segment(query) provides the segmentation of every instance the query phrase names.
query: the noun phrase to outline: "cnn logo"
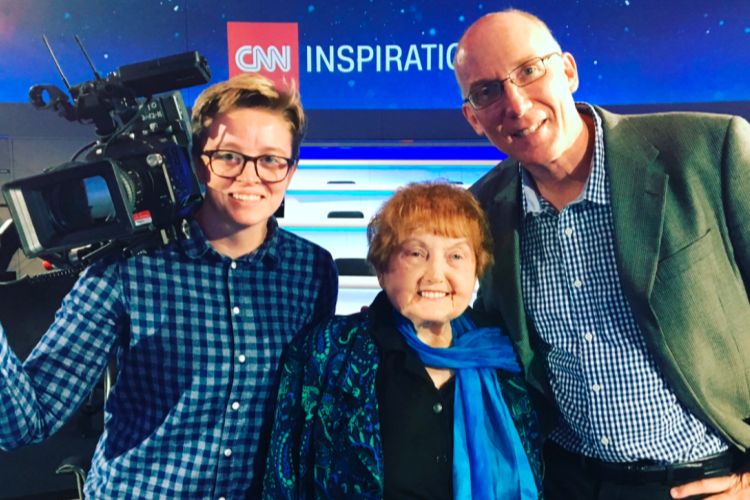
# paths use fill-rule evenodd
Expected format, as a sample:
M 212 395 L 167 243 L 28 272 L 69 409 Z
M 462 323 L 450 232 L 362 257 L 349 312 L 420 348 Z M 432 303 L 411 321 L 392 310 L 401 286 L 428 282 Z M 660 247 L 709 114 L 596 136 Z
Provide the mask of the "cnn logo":
M 260 72 L 263 68 L 269 72 L 275 72 L 278 65 L 282 72 L 289 72 L 291 68 L 291 46 L 283 46 L 281 52 L 274 46 L 269 46 L 266 53 L 262 47 L 246 45 L 236 51 L 235 62 L 238 68 L 245 72 Z M 251 62 L 248 62 L 249 55 Z
M 299 64 L 298 31 L 297 23 L 272 23 L 228 22 L 227 26 L 229 66 L 229 77 L 248 72 L 258 73 L 268 77 L 278 84 L 288 85 L 293 80 L 299 88 Z

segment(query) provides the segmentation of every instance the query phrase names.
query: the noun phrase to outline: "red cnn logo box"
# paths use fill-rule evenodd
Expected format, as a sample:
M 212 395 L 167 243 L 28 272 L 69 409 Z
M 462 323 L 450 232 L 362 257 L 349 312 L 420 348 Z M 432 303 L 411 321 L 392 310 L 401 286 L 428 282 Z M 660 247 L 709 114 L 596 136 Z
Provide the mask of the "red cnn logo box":
M 258 73 L 268 77 L 276 83 L 282 86 L 289 85 L 293 80 L 299 89 L 299 64 L 298 27 L 297 23 L 264 23 L 242 22 L 227 22 L 229 66 L 229 78 L 233 77 L 246 72 Z

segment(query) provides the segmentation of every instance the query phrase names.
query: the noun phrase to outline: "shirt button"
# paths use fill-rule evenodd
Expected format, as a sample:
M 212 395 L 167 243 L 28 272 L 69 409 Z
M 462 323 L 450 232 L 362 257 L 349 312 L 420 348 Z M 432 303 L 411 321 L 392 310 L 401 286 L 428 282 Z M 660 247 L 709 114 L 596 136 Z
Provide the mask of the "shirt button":
M 237 265 L 236 262 L 232 261 L 234 262 L 231 262 L 231 267 L 232 269 L 236 269 Z
M 592 389 L 593 391 L 598 393 L 601 389 L 600 385 L 596 384 L 595 383 L 592 387 Z
M 607 437 L 603 437 L 600 441 L 604 446 L 607 446 L 610 442 L 608 438 Z
M 225 457 L 229 457 L 233 454 L 232 453 L 231 449 L 225 449 L 224 451 L 224 455 Z
M 232 405 L 232 409 L 234 410 L 238 410 L 240 407 L 240 406 L 239 402 L 234 402 Z
M 232 310 L 232 312 L 236 315 L 240 313 L 240 308 L 235 306 Z
M 567 228 L 565 229 L 565 233 L 567 236 L 571 236 L 573 233 L 573 229 L 571 228 Z
M 585 334 L 585 339 L 590 342 L 591 341 L 593 340 L 593 335 L 594 334 L 589 333 Z
M 434 413 L 438 414 L 442 412 L 443 408 L 443 407 L 440 403 L 436 403 L 433 407 L 433 409 Z
M 445 455 L 440 455 L 436 456 L 436 463 L 447 463 L 447 456 Z
M 577 278 L 573 284 L 574 287 L 577 288 L 581 288 L 582 284 L 581 280 L 578 280 Z
M 238 356 L 238 360 L 240 363 L 244 363 L 246 360 L 246 356 L 241 354 L 241 355 Z

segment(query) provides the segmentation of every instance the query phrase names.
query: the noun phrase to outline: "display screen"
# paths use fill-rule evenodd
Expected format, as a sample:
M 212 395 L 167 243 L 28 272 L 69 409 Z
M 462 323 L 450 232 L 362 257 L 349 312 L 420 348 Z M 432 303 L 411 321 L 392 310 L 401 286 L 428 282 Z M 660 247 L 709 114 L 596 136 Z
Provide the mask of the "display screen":
M 110 72 L 123 65 L 194 50 L 207 57 L 215 82 L 241 71 L 262 71 L 298 82 L 306 109 L 397 110 L 456 109 L 462 101 L 451 67 L 455 44 L 468 26 L 484 14 L 508 7 L 508 3 L 479 0 L 359 0 L 320 2 L 316 0 L 247 1 L 235 0 L 103 0 L 92 2 L 66 0 L 26 0 L 0 2 L 0 102 L 26 102 L 29 86 L 45 82 L 64 87 L 40 35 L 46 34 L 71 85 L 94 78 L 73 37 L 79 35 L 99 72 Z M 604 105 L 737 101 L 750 100 L 750 3 L 746 0 L 606 0 L 580 0 L 573 2 L 540 0 L 513 2 L 513 7 L 531 12 L 546 21 L 563 48 L 576 58 L 581 81 L 576 99 Z M 185 104 L 192 105 L 201 88 L 184 90 Z

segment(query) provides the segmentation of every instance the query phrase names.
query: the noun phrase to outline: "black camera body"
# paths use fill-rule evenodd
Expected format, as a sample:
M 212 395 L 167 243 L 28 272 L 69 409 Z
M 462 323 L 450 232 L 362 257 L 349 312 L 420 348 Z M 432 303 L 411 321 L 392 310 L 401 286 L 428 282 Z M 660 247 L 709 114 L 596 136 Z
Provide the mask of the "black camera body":
M 61 267 L 83 265 L 116 252 L 135 253 L 149 246 L 167 243 L 178 236 L 181 223 L 191 207 L 203 198 L 192 162 L 192 135 L 188 111 L 177 89 L 207 83 L 210 79 L 210 71 L 204 58 L 197 51 L 122 67 L 104 79 L 100 78 L 70 87 L 73 104 L 69 102 L 66 94 L 52 85 L 33 86 L 29 94 L 30 102 L 39 109 L 53 109 L 70 121 L 93 122 L 100 139 L 89 147 L 84 161 L 73 161 L 47 169 L 44 173 L 5 184 L 3 190 L 25 254 L 30 257 L 39 256 Z M 43 100 L 46 92 L 50 101 Z

